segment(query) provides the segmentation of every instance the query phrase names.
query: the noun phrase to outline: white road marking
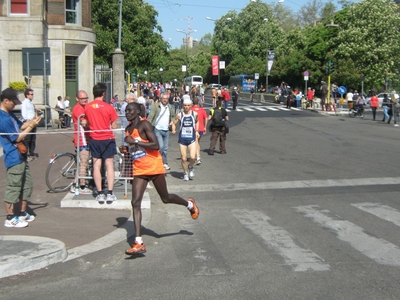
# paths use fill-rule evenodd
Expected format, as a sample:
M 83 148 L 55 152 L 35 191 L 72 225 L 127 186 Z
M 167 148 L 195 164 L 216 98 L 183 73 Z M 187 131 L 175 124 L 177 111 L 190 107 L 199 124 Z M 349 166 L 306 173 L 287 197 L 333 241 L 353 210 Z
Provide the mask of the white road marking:
M 255 109 L 248 107 L 243 107 L 244 110 L 251 111 L 255 111 Z
M 354 248 L 373 260 L 380 264 L 394 266 L 400 266 L 400 248 L 397 246 L 383 239 L 372 236 L 364 232 L 364 229 L 348 221 L 340 219 L 336 214 L 335 217 L 329 216 L 330 212 L 326 209 L 322 209 L 316 205 L 310 205 L 308 206 L 303 206 L 295 207 L 294 209 L 317 224 L 336 234 L 339 239 L 350 244 Z
M 269 110 L 265 107 L 255 107 L 256 110 L 263 111 L 267 111 Z
M 309 249 L 305 249 L 295 244 L 292 236 L 288 232 L 281 228 L 268 223 L 271 219 L 266 215 L 258 211 L 244 210 L 233 210 L 232 212 L 234 217 L 243 225 L 250 230 L 256 235 L 262 238 L 264 242 L 267 246 L 275 251 L 284 258 L 286 264 L 292 266 L 295 271 L 306 271 L 310 270 L 317 271 L 326 271 L 330 269 L 329 264 L 326 264 L 323 259 Z
M 277 111 L 278 111 L 280 110 L 276 107 L 268 107 L 268 110 Z
M 394 224 L 400 227 L 400 211 L 394 208 L 384 205 L 380 203 L 356 203 L 351 205 L 378 217 Z
M 390 185 L 400 184 L 400 177 L 388 177 L 384 178 L 372 178 L 350 179 L 338 179 L 316 180 L 283 181 L 279 182 L 269 182 L 249 183 L 205 184 L 190 185 L 190 190 L 193 192 L 220 191 L 252 190 L 262 190 L 285 189 L 308 188 L 346 187 L 355 186 L 367 186 Z M 170 186 L 167 188 L 175 193 L 188 191 L 188 184 L 183 185 L 176 184 Z
M 278 109 L 286 111 L 290 111 L 290 109 L 285 107 L 278 107 Z

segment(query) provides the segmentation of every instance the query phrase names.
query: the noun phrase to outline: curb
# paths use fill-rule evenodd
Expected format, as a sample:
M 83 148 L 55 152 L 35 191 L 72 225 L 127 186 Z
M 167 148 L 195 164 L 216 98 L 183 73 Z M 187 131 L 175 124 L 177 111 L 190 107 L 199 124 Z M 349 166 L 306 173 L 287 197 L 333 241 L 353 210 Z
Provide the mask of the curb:
M 7 277 L 30 271 L 36 270 L 47 267 L 49 265 L 64 261 L 67 256 L 67 251 L 64 243 L 58 240 L 43 237 L 31 236 L 0 236 L 0 248 L 1 252 L 0 267 L 0 278 Z
M 117 193 L 116 194 L 118 200 L 110 204 L 100 204 L 90 195 L 75 196 L 73 193 L 69 193 L 60 201 L 61 208 L 83 208 L 106 209 L 129 210 L 133 209 L 132 208 L 130 199 L 124 199 L 123 194 Z M 143 196 L 142 205 L 141 204 L 142 209 L 151 209 L 151 204 L 150 197 L 148 192 L 145 192 Z

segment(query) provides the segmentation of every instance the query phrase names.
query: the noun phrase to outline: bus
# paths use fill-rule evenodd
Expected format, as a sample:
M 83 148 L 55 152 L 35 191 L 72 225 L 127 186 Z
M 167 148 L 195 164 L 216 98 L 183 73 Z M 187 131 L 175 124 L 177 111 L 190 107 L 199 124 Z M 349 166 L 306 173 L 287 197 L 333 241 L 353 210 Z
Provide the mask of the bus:
M 184 84 L 185 86 L 189 86 L 190 89 L 192 86 L 196 86 L 203 85 L 203 80 L 202 76 L 198 75 L 192 75 L 194 76 L 185 77 L 184 80 Z
M 239 87 L 240 90 L 246 92 L 250 92 L 253 87 L 255 91 L 256 90 L 257 82 L 252 75 L 240 74 L 238 75 L 230 76 L 229 83 L 230 87 L 234 86 Z

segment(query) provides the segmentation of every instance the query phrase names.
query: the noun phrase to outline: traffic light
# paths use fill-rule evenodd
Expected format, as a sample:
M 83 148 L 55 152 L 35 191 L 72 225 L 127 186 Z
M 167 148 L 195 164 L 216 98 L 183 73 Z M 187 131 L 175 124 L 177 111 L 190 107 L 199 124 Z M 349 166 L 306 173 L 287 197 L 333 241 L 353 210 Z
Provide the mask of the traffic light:
M 334 64 L 330 59 L 329 64 L 329 70 L 330 72 L 328 73 L 333 73 L 334 71 Z
M 330 59 L 326 64 L 326 73 L 329 74 L 333 73 L 334 71 L 334 64 Z

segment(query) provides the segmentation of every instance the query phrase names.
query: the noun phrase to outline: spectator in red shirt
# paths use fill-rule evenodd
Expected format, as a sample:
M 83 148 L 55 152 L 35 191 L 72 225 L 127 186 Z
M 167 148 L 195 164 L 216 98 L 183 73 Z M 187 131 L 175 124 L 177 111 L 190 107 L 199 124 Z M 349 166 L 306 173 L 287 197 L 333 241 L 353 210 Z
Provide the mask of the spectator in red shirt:
M 309 103 L 309 107 L 312 107 L 313 103 L 314 93 L 312 89 L 311 91 L 311 87 L 308 87 L 307 95 L 307 99 Z
M 98 83 L 93 88 L 94 100 L 85 106 L 85 113 L 89 123 L 90 135 L 90 149 L 93 159 L 93 176 L 97 190 L 96 200 L 103 205 L 105 201 L 110 204 L 117 199 L 113 193 L 114 177 L 114 168 L 113 157 L 117 154 L 114 134 L 111 129 L 116 129 L 117 127 L 116 121 L 118 117 L 114 107 L 104 101 L 107 87 L 104 83 Z M 103 194 L 101 170 L 102 160 L 105 160 L 105 166 L 107 174 L 107 181 L 108 189 L 107 194 Z
M 198 113 L 198 129 L 199 135 L 197 136 L 196 143 L 196 157 L 195 164 L 197 165 L 201 164 L 200 149 L 201 151 L 200 142 L 201 138 L 203 134 L 206 134 L 206 130 L 207 126 L 208 118 L 206 111 L 201 107 L 198 105 L 201 98 L 201 96 L 197 96 L 193 101 L 193 105 L 190 109 Z
M 85 107 L 88 102 L 88 96 L 86 92 L 82 90 L 79 90 L 76 96 L 76 101 L 77 103 L 74 107 L 72 111 L 72 116 L 74 127 L 74 144 L 75 148 L 79 148 L 79 156 L 80 160 L 79 169 L 79 176 L 83 177 L 87 175 L 86 170 L 88 164 L 89 156 L 89 147 L 88 143 L 89 139 L 89 134 L 86 130 L 88 129 L 88 124 L 87 119 L 85 115 Z M 86 185 L 86 179 L 80 179 L 79 186 L 78 188 L 75 181 L 71 188 L 71 193 L 75 193 L 77 187 L 79 190 L 79 194 L 92 194 L 92 192 Z M 78 135 L 78 128 L 79 130 L 79 138 Z
M 228 88 L 224 88 L 223 93 L 223 99 L 225 104 L 224 105 L 225 109 L 227 109 L 229 104 L 230 98 L 230 94 L 227 89 Z

